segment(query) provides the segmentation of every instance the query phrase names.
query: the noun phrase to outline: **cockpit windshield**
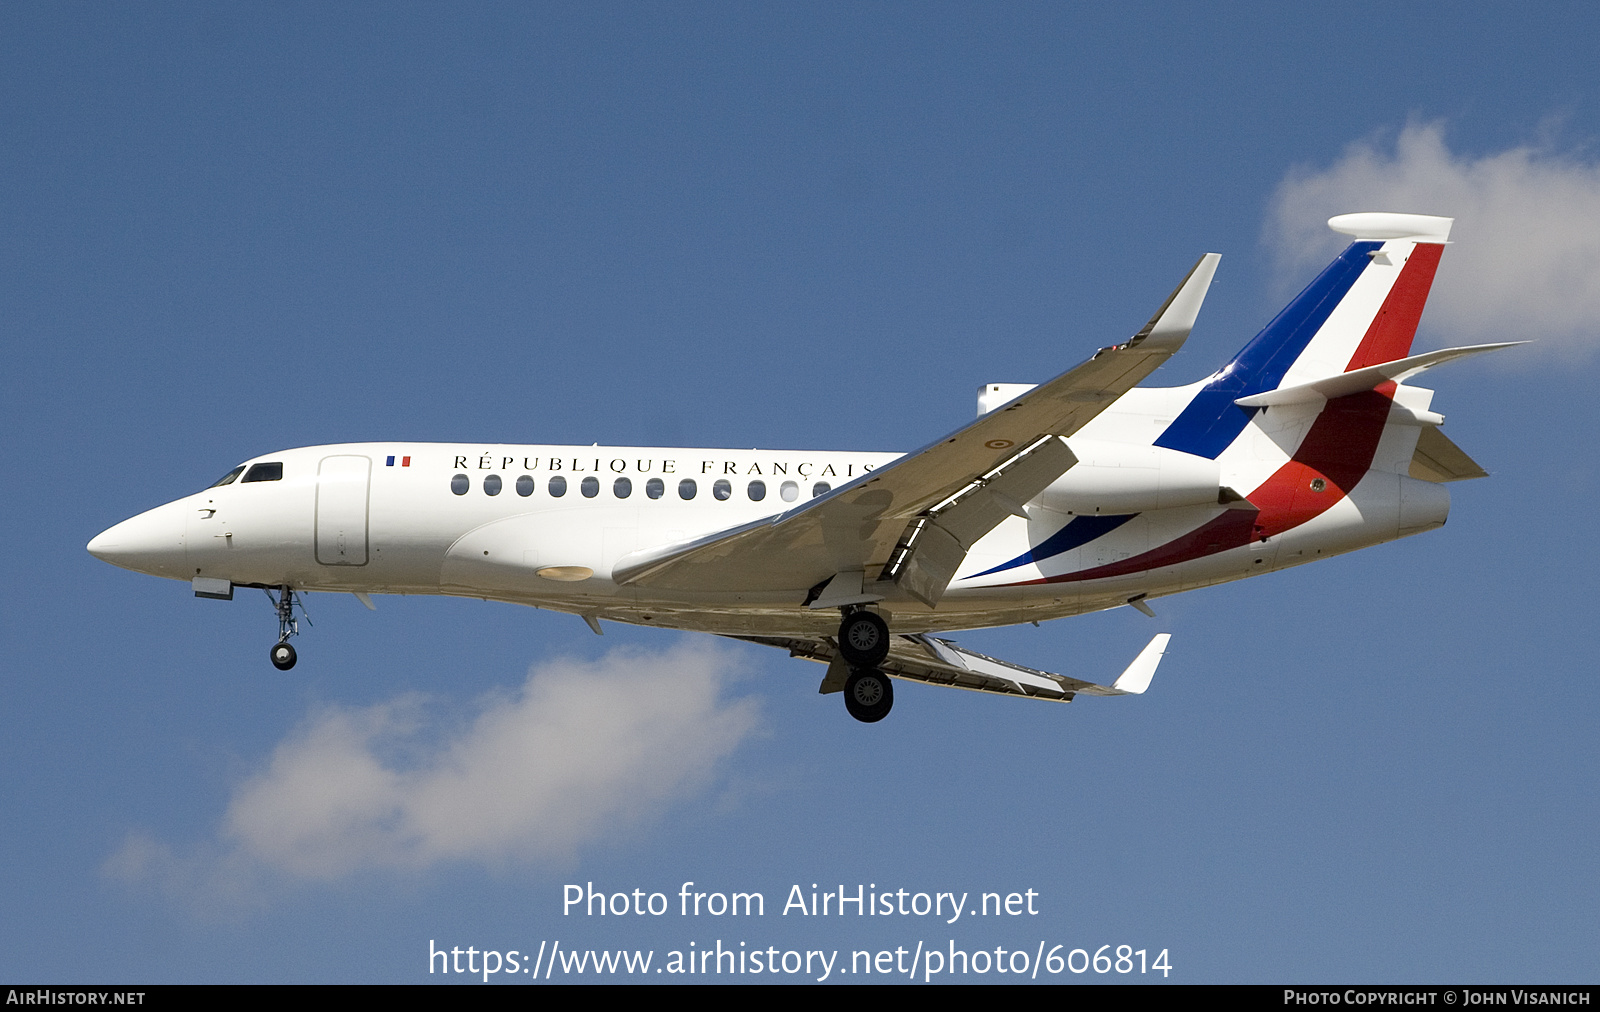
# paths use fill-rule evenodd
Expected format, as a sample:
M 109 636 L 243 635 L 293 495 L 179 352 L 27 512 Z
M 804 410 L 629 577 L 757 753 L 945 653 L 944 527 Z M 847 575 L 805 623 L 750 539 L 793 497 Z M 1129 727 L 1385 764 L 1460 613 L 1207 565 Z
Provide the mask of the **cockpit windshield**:
M 245 469 L 245 465 L 241 464 L 231 470 L 221 478 L 207 488 L 214 488 L 224 486 L 233 483 Z

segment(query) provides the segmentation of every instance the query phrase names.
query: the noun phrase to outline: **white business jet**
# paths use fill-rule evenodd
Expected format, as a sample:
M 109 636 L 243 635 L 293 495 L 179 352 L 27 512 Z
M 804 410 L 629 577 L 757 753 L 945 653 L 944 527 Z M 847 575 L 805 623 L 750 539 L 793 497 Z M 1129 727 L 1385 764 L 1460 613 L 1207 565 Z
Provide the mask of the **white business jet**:
M 1056 701 L 1144 692 L 1170 639 L 1162 632 L 1108 685 L 1025 667 L 969 651 L 935 633 L 1037 621 L 1126 605 L 1152 615 L 1151 599 L 1281 569 L 1442 526 L 1450 505 L 1445 483 L 1486 473 L 1440 432 L 1431 392 L 1406 381 L 1434 365 L 1509 345 L 1484 345 L 1411 355 L 1411 343 L 1453 219 L 1385 212 L 1334 217 L 1328 224 L 1355 241 L 1221 370 L 1193 384 L 1166 389 L 1135 386 L 1179 349 L 1190 332 L 1220 258 L 1206 253 L 1142 330 L 1042 385 L 989 384 L 979 390 L 978 419 L 910 453 L 411 443 L 340 444 L 273 452 L 236 466 L 211 487 L 114 525 L 87 545 L 94 556 L 137 572 L 190 581 L 197 597 L 231 599 L 237 586 L 266 589 L 280 621 L 271 663 L 292 668 L 301 593 L 351 592 L 371 608 L 371 594 L 447 594 L 527 604 L 580 615 L 598 634 L 603 620 L 713 633 L 773 646 L 828 666 L 820 691 L 843 692 L 847 712 L 866 723 L 882 719 L 893 704 L 892 678 Z

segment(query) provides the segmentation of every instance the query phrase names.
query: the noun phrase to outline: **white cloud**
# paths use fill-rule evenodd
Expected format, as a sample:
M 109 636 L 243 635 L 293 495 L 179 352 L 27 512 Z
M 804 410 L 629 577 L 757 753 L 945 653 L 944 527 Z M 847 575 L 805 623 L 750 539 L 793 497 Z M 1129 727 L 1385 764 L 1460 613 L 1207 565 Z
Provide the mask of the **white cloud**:
M 1281 182 L 1272 204 L 1266 236 L 1286 269 L 1305 281 L 1343 242 L 1326 228 L 1327 217 L 1350 211 L 1397 211 L 1451 216 L 1457 219 L 1423 323 L 1452 344 L 1532 339 L 1545 351 L 1589 352 L 1600 338 L 1600 164 L 1537 147 L 1520 147 L 1477 158 L 1456 155 L 1447 148 L 1441 123 L 1406 126 L 1391 148 L 1374 140 L 1355 143 L 1330 168 L 1296 168 Z
M 556 661 L 538 666 L 517 692 L 486 701 L 454 730 L 441 732 L 426 701 L 412 695 L 365 708 L 327 707 L 314 713 L 276 749 L 263 769 L 236 787 L 215 841 L 186 856 L 143 834 L 132 835 L 105 866 L 112 877 L 156 884 L 204 906 L 235 906 L 269 875 L 324 882 L 369 869 L 413 871 L 446 862 L 567 862 L 586 844 L 638 826 L 709 786 L 727 757 L 758 728 L 756 701 L 729 697 L 724 693 L 738 655 L 704 641 L 690 641 L 659 654 L 616 650 L 597 662 Z

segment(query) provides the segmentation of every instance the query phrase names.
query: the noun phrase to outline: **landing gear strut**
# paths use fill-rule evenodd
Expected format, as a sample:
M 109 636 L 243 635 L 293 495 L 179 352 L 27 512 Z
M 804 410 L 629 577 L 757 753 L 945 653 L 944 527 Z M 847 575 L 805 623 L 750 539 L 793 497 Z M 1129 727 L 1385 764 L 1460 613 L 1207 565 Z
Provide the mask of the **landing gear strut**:
M 280 587 L 278 594 L 275 598 L 271 590 L 264 591 L 273 602 L 277 615 L 279 627 L 279 640 L 270 650 L 269 656 L 274 667 L 283 672 L 293 668 L 297 660 L 296 652 L 288 640 L 298 634 L 298 621 L 294 610 L 297 605 L 301 614 L 310 622 L 302 600 L 286 583 Z
M 846 680 L 844 694 L 847 712 L 858 721 L 869 723 L 877 722 L 887 716 L 893 706 L 893 691 L 891 679 L 881 671 L 875 668 L 855 669 Z

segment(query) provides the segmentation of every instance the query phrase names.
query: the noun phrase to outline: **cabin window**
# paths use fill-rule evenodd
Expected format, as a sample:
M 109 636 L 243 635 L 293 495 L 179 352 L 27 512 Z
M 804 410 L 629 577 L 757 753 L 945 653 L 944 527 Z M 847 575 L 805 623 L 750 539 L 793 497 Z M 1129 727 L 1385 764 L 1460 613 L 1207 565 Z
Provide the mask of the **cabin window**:
M 526 497 L 531 496 L 535 487 L 534 479 L 529 475 L 523 475 L 516 480 L 515 487 L 516 491 L 519 496 Z
M 498 475 L 487 475 L 483 481 L 483 490 L 486 495 L 491 496 L 496 496 L 502 491 L 502 478 Z
M 697 495 L 697 485 L 694 479 L 687 478 L 680 481 L 678 487 L 678 492 L 682 500 L 691 500 Z
M 730 498 L 732 493 L 730 482 L 724 479 L 720 479 L 713 483 L 713 494 L 716 499 L 720 501 L 724 501 Z
M 220 487 L 231 483 L 245 470 L 245 465 L 239 465 L 208 487 L 209 488 Z
M 241 483 L 282 480 L 283 475 L 283 462 L 263 462 L 252 466 L 242 479 Z
M 830 483 L 819 481 L 814 484 L 812 491 L 812 497 L 817 497 L 822 495 L 831 489 Z
M 747 487 L 747 492 L 748 496 L 751 501 L 760 501 L 765 498 L 767 491 L 764 481 L 758 480 L 752 480 Z
M 457 474 L 451 480 L 450 488 L 454 494 L 459 496 L 464 495 L 468 492 L 470 485 L 470 480 L 466 474 Z
M 646 483 L 646 494 L 651 499 L 660 499 L 664 493 L 664 483 L 662 479 L 658 478 L 651 478 Z
M 565 477 L 561 475 L 557 475 L 551 477 L 548 483 L 548 488 L 549 492 L 552 497 L 559 497 L 564 496 L 567 490 L 567 482 Z
M 589 476 L 582 479 L 580 483 L 581 494 L 586 498 L 593 498 L 598 494 L 599 488 L 599 483 L 597 478 L 593 476 Z
M 614 496 L 619 499 L 625 499 L 631 496 L 632 488 L 632 484 L 630 479 L 626 477 L 619 477 L 614 480 L 613 487 Z
M 780 496 L 786 502 L 794 502 L 798 497 L 798 486 L 796 482 L 792 481 L 785 481 L 780 486 Z

